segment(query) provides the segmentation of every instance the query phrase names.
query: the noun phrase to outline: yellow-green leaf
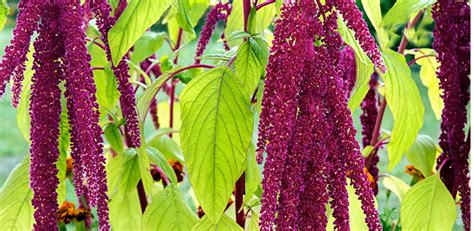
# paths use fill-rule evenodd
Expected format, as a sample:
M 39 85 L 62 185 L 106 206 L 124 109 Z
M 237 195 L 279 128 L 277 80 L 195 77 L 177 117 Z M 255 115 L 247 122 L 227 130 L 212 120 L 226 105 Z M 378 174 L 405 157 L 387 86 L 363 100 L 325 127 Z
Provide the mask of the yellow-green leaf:
M 152 202 L 147 207 L 143 215 L 142 222 L 142 230 L 146 231 L 159 230 L 188 231 L 198 222 L 198 218 L 192 210 L 187 205 L 179 189 L 174 185 L 169 185 L 153 197 Z
M 128 5 L 115 24 L 110 30 L 108 34 L 108 39 L 112 57 L 113 64 L 117 65 L 122 58 L 147 29 L 153 25 L 162 15 L 165 10 L 170 6 L 172 0 L 162 0 L 158 1 L 150 0 L 136 0 L 128 2 Z
M 427 177 L 431 175 L 435 161 L 436 156 L 437 152 L 437 147 L 435 142 L 429 136 L 425 135 L 418 135 L 415 142 L 412 147 L 408 150 L 407 154 L 407 158 L 412 165 L 417 169 L 421 171 L 424 176 Z
M 127 150 L 127 151 L 109 160 L 107 171 L 109 181 L 109 192 L 110 200 L 109 204 L 110 210 L 110 222 L 113 230 L 133 230 L 140 229 L 142 215 L 138 198 L 138 195 L 136 187 L 140 179 L 139 162 L 139 158 L 132 148 Z
M 388 106 L 393 115 L 394 122 L 391 134 L 391 139 L 387 146 L 389 159 L 388 171 L 391 171 L 398 163 L 401 159 L 404 153 L 406 153 L 415 141 L 418 133 L 423 124 L 424 109 L 419 92 L 415 83 L 411 77 L 411 73 L 404 56 L 391 50 L 383 51 L 383 55 L 387 68 L 387 72 L 381 76 L 385 83 L 384 91 Z
M 436 0 L 397 0 L 393 7 L 384 15 L 383 20 L 383 25 L 386 27 L 390 27 L 394 25 L 404 24 L 407 23 L 411 16 L 417 13 L 421 10 L 428 7 L 432 4 L 436 2 Z
M 185 31 L 193 34 L 195 33 L 193 27 L 190 17 L 189 13 L 191 12 L 191 6 L 188 0 L 175 0 L 173 4 L 176 7 L 177 11 L 176 19 L 181 28 Z
M 363 100 L 370 88 L 369 83 L 371 76 L 374 71 L 374 66 L 357 41 L 354 36 L 354 34 L 347 26 L 343 20 L 339 16 L 338 21 L 339 31 L 345 43 L 349 45 L 353 50 L 355 54 L 356 60 L 356 82 L 348 102 L 349 108 L 353 111 L 358 108 L 360 104 Z
M 2 230 L 32 230 L 34 221 L 33 216 L 34 209 L 32 203 L 33 193 L 29 185 L 29 158 L 25 157 L 12 171 L 0 191 L 0 226 Z
M 223 215 L 219 222 L 217 224 L 213 224 L 206 214 L 200 221 L 193 226 L 191 230 L 194 231 L 217 231 L 215 230 L 222 231 L 243 231 L 243 229 L 234 221 L 226 215 Z
M 410 186 L 404 182 L 404 181 L 399 178 L 395 176 L 389 175 L 385 175 L 383 180 L 383 184 L 387 189 L 391 191 L 398 197 L 400 202 L 404 199 L 403 198 L 408 190 L 410 189 Z
M 224 31 L 225 35 L 226 38 L 230 38 L 232 34 L 233 33 L 237 31 L 242 31 L 244 28 L 243 14 L 243 10 L 242 1 L 233 1 L 232 4 L 232 10 L 229 16 L 228 15 L 226 26 Z M 238 40 L 234 40 L 232 41 L 228 41 L 228 45 L 231 47 L 237 46 L 242 42 Z
M 6 0 L 2 0 L 0 3 L 0 31 L 2 30 L 5 24 L 7 19 L 7 15 L 9 14 L 9 8 L 7 4 Z
M 436 52 L 432 49 L 425 48 L 421 49 L 418 49 L 412 52 L 415 56 L 416 62 L 420 67 L 420 77 L 421 81 L 428 89 L 428 95 L 430 102 L 431 107 L 435 115 L 436 119 L 440 120 L 442 112 L 444 105 L 441 95 L 442 93 L 442 89 L 440 89 L 440 82 L 436 75 L 436 71 L 440 65 L 436 58 Z
M 447 230 L 452 230 L 456 220 L 456 207 L 455 202 L 448 190 L 437 174 L 435 174 L 414 185 L 406 194 L 401 204 L 401 223 L 404 230 L 430 231 Z
M 375 29 L 377 33 L 377 37 L 381 46 L 384 47 L 388 44 L 389 40 L 388 34 L 382 26 L 382 14 L 380 6 L 380 0 L 361 0 L 361 2 L 366 13 L 368 17 Z
M 219 67 L 206 72 L 195 78 L 186 86 L 181 95 L 181 112 L 182 124 L 180 135 L 186 165 L 188 169 L 189 179 L 192 185 L 197 199 L 200 203 L 205 213 L 213 224 L 218 224 L 233 189 L 235 183 L 245 168 L 246 154 L 252 138 L 253 114 L 250 108 L 250 102 L 247 91 L 241 87 L 236 77 L 228 68 Z
M 261 77 L 264 73 L 268 58 L 268 48 L 265 41 L 259 38 L 249 38 L 248 40 L 241 44 L 237 52 L 235 60 L 235 68 L 236 76 L 239 78 L 241 86 L 245 88 L 252 95 Z

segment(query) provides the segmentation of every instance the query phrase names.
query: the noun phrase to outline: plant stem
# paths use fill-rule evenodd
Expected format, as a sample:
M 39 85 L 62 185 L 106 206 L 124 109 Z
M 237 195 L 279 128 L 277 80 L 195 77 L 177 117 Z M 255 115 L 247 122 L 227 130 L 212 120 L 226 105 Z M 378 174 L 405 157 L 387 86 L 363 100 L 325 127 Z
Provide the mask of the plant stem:
M 262 3 L 257 5 L 256 8 L 257 11 L 265 6 L 272 4 L 276 2 L 276 0 L 266 0 L 266 1 Z
M 243 228 L 245 227 L 245 213 L 243 207 L 243 197 L 245 190 L 245 172 L 239 179 L 236 184 L 235 189 L 235 206 L 236 220 L 239 225 Z
M 251 1 L 249 0 L 242 0 L 243 2 L 243 8 L 244 24 L 244 31 L 247 32 L 248 32 L 248 18 L 250 13 L 251 5 Z
M 148 203 L 147 200 L 145 190 L 141 178 L 137 185 L 137 189 L 142 213 L 144 213 Z
M 174 79 L 172 77 L 171 80 L 170 98 L 169 105 L 169 127 L 172 128 L 173 128 L 173 124 L 174 118 L 173 120 L 174 112 L 175 92 L 175 87 L 176 83 Z M 178 34 L 176 45 L 174 49 L 172 50 L 176 51 L 180 49 L 181 44 L 183 32 L 183 30 L 184 29 L 180 28 Z M 179 53 L 177 53 L 175 58 L 173 61 L 174 65 L 176 65 L 178 63 Z M 171 133 L 170 132 L 169 137 L 171 137 L 174 135 Z
M 245 212 L 243 208 L 243 199 L 245 191 L 245 173 L 243 173 L 241 177 L 238 180 L 235 185 L 235 202 L 236 222 L 243 228 L 245 228 Z M 251 8 L 251 0 L 241 0 L 243 1 L 243 5 L 244 27 L 244 31 L 248 33 L 248 20 Z M 229 62 L 229 66 L 230 64 L 232 62 Z

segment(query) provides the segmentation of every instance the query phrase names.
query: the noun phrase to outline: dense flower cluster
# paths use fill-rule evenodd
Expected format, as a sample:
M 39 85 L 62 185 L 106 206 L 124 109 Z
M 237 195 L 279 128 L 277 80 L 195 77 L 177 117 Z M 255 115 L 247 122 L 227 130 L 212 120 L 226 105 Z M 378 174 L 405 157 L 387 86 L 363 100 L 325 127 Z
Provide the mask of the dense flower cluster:
M 196 63 L 200 63 L 200 56 L 203 55 L 205 49 L 211 38 L 212 34 L 216 27 L 219 21 L 226 21 L 228 16 L 231 11 L 231 6 L 229 3 L 225 3 L 219 2 L 210 11 L 207 16 L 205 24 L 201 32 L 196 51 L 195 60 Z
M 28 50 L 30 37 L 35 29 L 39 33 L 34 43 L 35 49 L 33 67 L 35 71 L 32 80 L 30 105 L 31 129 L 30 134 L 31 146 L 30 150 L 31 160 L 30 174 L 31 184 L 34 194 L 33 200 L 35 223 L 34 230 L 56 230 L 58 205 L 56 190 L 58 183 L 56 163 L 59 155 L 58 145 L 60 116 L 62 111 L 60 82 L 65 82 L 65 97 L 67 101 L 67 110 L 71 135 L 71 155 L 74 161 L 74 180 L 77 195 L 86 197 L 90 204 L 98 207 L 99 224 L 101 230 L 109 230 L 108 224 L 107 185 L 105 173 L 105 159 L 102 153 L 102 132 L 99 122 L 99 113 L 92 70 L 89 63 L 91 59 L 87 52 L 83 13 L 79 0 L 75 1 L 49 1 L 39 3 L 35 1 L 20 1 L 20 18 L 36 13 L 31 19 L 17 24 L 16 32 L 11 45 L 7 47 L 5 57 L 2 63 L 2 71 L 16 65 L 15 75 L 21 76 L 24 69 L 25 54 Z M 21 88 L 20 83 L 15 83 L 15 87 Z
M 133 87 L 129 80 L 130 78 L 128 66 L 124 57 L 116 66 L 112 67 L 113 72 L 117 79 L 118 83 L 118 90 L 120 93 L 120 103 L 123 115 L 126 120 L 125 131 L 126 139 L 128 147 L 138 147 L 141 145 L 139 124 L 137 111 L 136 108 L 136 101 Z M 120 4 L 123 8 L 118 8 L 114 16 L 111 16 L 111 7 L 106 0 L 90 0 L 90 5 L 97 19 L 97 23 L 102 36 L 102 40 L 106 46 L 107 58 L 111 61 L 111 54 L 108 42 L 108 33 L 124 9 L 124 5 L 127 2 Z
M 344 87 L 346 94 L 347 98 L 349 98 L 356 81 L 356 75 L 357 77 L 356 68 L 356 64 L 355 55 L 353 49 L 349 46 L 345 46 L 341 53 L 340 62 L 340 66 L 344 68 L 343 73 Z
M 342 16 L 350 29 L 352 29 L 355 33 L 355 37 L 359 42 L 364 50 L 372 61 L 381 72 L 385 72 L 386 68 L 380 53 L 377 48 L 377 45 L 371 35 L 367 25 L 362 16 L 362 12 L 358 9 L 356 4 L 352 1 L 344 0 L 333 0 L 335 6 Z
M 444 107 L 442 115 L 441 132 L 439 143 L 443 151 L 442 155 L 438 158 L 438 167 L 441 168 L 441 177 L 454 198 L 459 191 L 461 198 L 461 204 L 463 221 L 466 230 L 470 230 L 470 208 L 469 165 L 469 140 L 466 138 L 464 129 L 467 121 L 467 106 L 470 100 L 469 92 L 470 84 L 469 76 L 470 72 L 470 9 L 469 4 L 465 1 L 461 1 L 455 2 L 447 0 L 440 0 L 433 6 L 433 18 L 435 22 L 435 28 L 433 32 L 434 38 L 433 48 L 436 50 L 440 64 L 437 74 L 440 81 L 440 86 L 443 91 L 442 97 L 444 103 Z
M 19 13 L 17 17 L 17 27 L 13 30 L 14 35 L 10 45 L 6 47 L 4 56 L 0 63 L 0 98 L 5 92 L 6 84 L 12 77 L 14 83 L 12 87 L 13 98 L 12 102 L 15 107 L 18 104 L 21 91 L 21 83 L 23 79 L 23 73 L 25 70 L 25 63 L 27 59 L 27 54 L 29 50 L 30 41 L 33 34 L 37 28 L 41 12 L 39 7 L 33 7 L 34 4 L 29 1 L 23 0 L 18 5 Z
M 366 216 L 366 222 L 370 230 L 382 230 L 374 202 L 374 196 L 364 169 L 364 160 L 355 137 L 356 131 L 352 123 L 351 113 L 347 106 L 347 92 L 341 64 L 343 42 L 337 30 L 337 11 L 333 10 L 335 2 L 331 1 L 316 4 L 310 0 L 303 0 L 296 2 L 286 2 L 282 9 L 281 18 L 276 22 L 273 45 L 267 68 L 267 74 L 259 128 L 259 141 L 258 146 L 259 160 L 263 159 L 262 152 L 267 151 L 264 173 L 261 218 L 261 230 L 273 230 L 275 225 L 280 230 L 324 230 L 327 224 L 326 205 L 329 202 L 333 210 L 334 224 L 338 230 L 349 230 L 349 221 L 347 180 L 351 184 L 362 203 L 362 208 Z M 378 53 L 370 49 L 369 53 Z M 363 20 L 357 17 L 354 21 Z

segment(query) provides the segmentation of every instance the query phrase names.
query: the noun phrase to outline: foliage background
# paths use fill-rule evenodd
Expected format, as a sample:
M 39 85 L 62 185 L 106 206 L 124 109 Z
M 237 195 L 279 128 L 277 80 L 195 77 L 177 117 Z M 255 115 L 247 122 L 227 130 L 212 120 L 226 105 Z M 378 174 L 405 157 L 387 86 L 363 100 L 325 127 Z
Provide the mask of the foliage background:
M 28 146 L 17 127 L 16 114 L 16 109 L 11 106 L 11 101 L 9 91 L 5 96 L 0 99 L 0 185 L 3 185 L 9 173 L 22 159 L 29 151 Z M 423 126 L 419 134 L 427 135 L 437 141 L 440 133 L 440 122 L 435 117 L 430 105 L 427 92 L 427 88 L 421 83 L 419 76 L 419 67 L 413 64 L 412 69 L 413 76 L 421 95 L 425 109 Z M 9 0 L 9 5 L 11 12 L 4 29 L 0 33 L 0 58 L 3 54 L 4 48 L 10 41 L 15 24 L 16 6 L 16 1 Z M 387 191 L 384 187 L 380 187 L 381 190 L 378 195 L 378 199 L 379 209 L 384 207 L 395 208 L 394 213 L 397 216 L 400 205 L 395 196 L 391 196 L 387 201 Z M 196 41 L 193 42 L 180 51 L 181 62 L 184 64 L 193 62 L 192 58 L 196 47 Z M 403 159 L 391 173 L 409 183 L 412 177 L 404 172 L 405 166 L 409 164 L 405 156 Z M 386 172 L 387 160 L 386 149 L 379 151 L 381 159 L 379 165 L 381 174 Z M 392 116 L 390 110 L 386 110 L 382 127 L 388 128 L 392 127 Z M 430 47 L 432 40 L 432 35 L 422 37 L 416 47 Z M 208 50 L 214 50 L 213 47 L 221 45 L 215 43 L 219 36 L 222 28 L 218 28 L 210 44 Z M 382 8 L 384 14 L 395 2 L 395 0 L 381 0 Z M 360 124 L 359 120 L 360 112 L 358 108 L 353 115 L 354 123 L 358 131 L 360 130 Z M 145 128 L 145 133 L 151 133 L 153 126 L 149 120 Z M 459 215 L 454 230 L 461 230 L 462 221 Z M 169 53 L 164 47 L 157 53 Z M 398 28 L 397 34 L 401 35 L 403 28 Z M 199 30 L 203 22 L 202 18 L 199 26 L 195 27 Z M 392 45 L 397 46 L 400 41 L 394 41 Z M 407 49 L 410 49 L 415 44 L 409 44 Z M 156 28 L 156 30 L 165 30 L 165 28 Z M 166 101 L 166 98 L 161 97 L 160 100 Z M 360 133 L 359 131 L 358 138 L 360 140 Z M 372 31 L 373 26 L 369 25 Z M 363 7 L 359 8 L 363 11 Z M 359 7 L 360 0 L 358 0 Z

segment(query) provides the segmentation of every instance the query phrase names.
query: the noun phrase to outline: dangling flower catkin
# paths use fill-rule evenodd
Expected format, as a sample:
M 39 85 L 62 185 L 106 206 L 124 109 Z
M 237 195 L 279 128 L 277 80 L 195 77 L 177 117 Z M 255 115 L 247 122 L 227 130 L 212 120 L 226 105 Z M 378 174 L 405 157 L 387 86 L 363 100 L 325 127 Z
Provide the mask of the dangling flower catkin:
M 441 63 L 437 71 L 437 75 L 440 80 L 440 87 L 443 91 L 442 96 L 444 104 L 444 108 L 442 113 L 441 132 L 439 143 L 443 151 L 438 160 L 438 168 L 441 168 L 440 173 L 441 178 L 455 199 L 457 192 L 460 192 L 462 216 L 465 230 L 470 230 L 470 195 L 469 162 L 469 153 L 470 147 L 464 131 L 467 120 L 467 106 L 470 100 L 469 92 L 470 84 L 470 8 L 468 3 L 464 1 L 456 1 L 440 0 L 433 6 L 433 18 L 435 23 L 435 27 L 433 32 L 434 40 L 433 47 L 438 54 L 437 59 Z
M 203 55 L 207 45 L 211 38 L 212 34 L 216 27 L 219 21 L 226 21 L 229 14 L 230 14 L 231 8 L 230 3 L 224 3 L 220 2 L 215 5 L 217 6 L 212 7 L 209 13 L 208 13 L 206 21 L 200 34 L 200 37 L 197 45 L 195 57 L 195 63 L 200 63 L 200 59 L 199 57 Z
M 96 94 L 92 70 L 89 63 L 91 58 L 87 52 L 85 31 L 82 28 L 83 21 L 80 6 L 77 2 L 75 3 L 67 3 L 61 4 L 62 8 L 60 17 L 61 25 L 61 31 L 64 37 L 64 48 L 66 93 L 68 111 L 71 127 L 74 132 L 71 133 L 72 147 L 72 158 L 81 157 L 74 161 L 74 165 L 83 165 L 74 168 L 85 169 L 85 177 L 88 185 L 87 192 L 87 197 L 90 201 L 91 206 L 99 206 L 98 210 L 100 230 L 109 230 L 108 224 L 107 189 L 105 170 L 105 159 L 102 153 L 102 132 L 99 122 L 99 108 L 95 94 Z M 80 183 L 81 178 L 75 178 L 76 185 Z
M 136 108 L 136 101 L 133 87 L 129 80 L 130 76 L 128 70 L 128 66 L 124 58 L 114 67 L 111 67 L 117 79 L 118 85 L 118 89 L 120 93 L 120 103 L 123 115 L 126 121 L 125 128 L 126 139 L 128 147 L 139 147 L 141 144 L 138 114 Z M 111 6 L 104 0 L 91 0 L 91 7 L 96 16 L 99 29 L 102 35 L 102 40 L 108 49 L 106 49 L 108 60 L 112 61 L 108 40 L 108 33 L 120 15 L 110 16 L 111 10 Z
M 61 39 L 58 27 L 59 8 L 47 5 L 40 8 L 43 12 L 43 19 L 39 29 L 39 37 L 34 44 L 35 50 L 33 68 L 35 72 L 32 78 L 30 105 L 30 113 L 31 121 L 30 138 L 31 142 L 30 153 L 31 162 L 30 165 L 30 177 L 31 187 L 34 193 L 32 202 L 35 209 L 34 214 L 35 221 L 34 230 L 57 230 L 56 213 L 58 206 L 56 189 L 59 183 L 57 176 L 58 170 L 55 163 L 58 159 L 59 153 L 58 145 L 60 116 L 61 112 L 61 91 L 59 87 L 59 83 L 63 74 L 61 68 L 61 64 L 60 59 L 63 52 L 61 45 Z
M 364 169 L 364 160 L 355 137 L 356 131 L 352 123 L 351 113 L 347 105 L 347 87 L 341 70 L 343 63 L 341 49 L 344 43 L 338 32 L 337 13 L 334 9 L 334 2 L 317 3 L 311 0 L 303 0 L 294 2 L 286 2 L 282 9 L 281 18 L 276 21 L 273 45 L 267 68 L 267 75 L 259 127 L 259 136 L 258 151 L 260 156 L 265 150 L 267 155 L 265 160 L 260 230 L 322 230 L 327 226 L 326 203 L 330 202 L 336 230 L 349 230 L 349 197 L 347 189 L 348 179 L 361 203 L 369 230 L 381 230 L 381 226 L 374 203 L 374 196 Z
M 30 41 L 33 34 L 36 31 L 40 17 L 40 8 L 30 1 L 26 0 L 21 0 L 18 5 L 19 13 L 17 17 L 17 22 L 16 27 L 13 32 L 13 37 L 10 44 L 5 49 L 5 54 L 0 63 L 0 97 L 5 93 L 6 83 L 13 77 L 12 96 L 12 103 L 15 107 L 18 105 L 22 87 L 23 73 L 25 70 L 25 63 L 27 59 L 27 54 L 29 50 Z

